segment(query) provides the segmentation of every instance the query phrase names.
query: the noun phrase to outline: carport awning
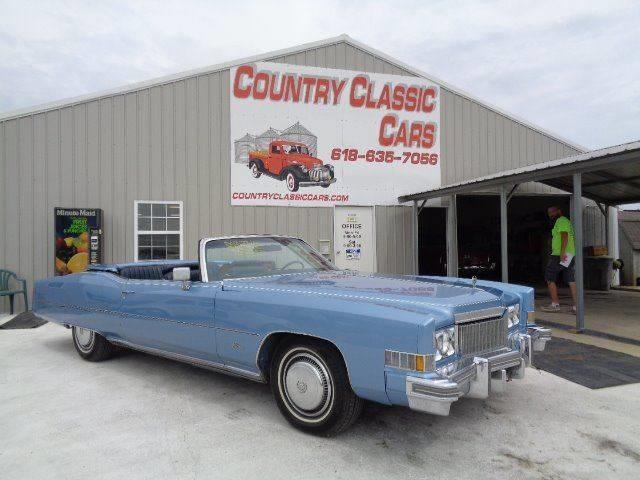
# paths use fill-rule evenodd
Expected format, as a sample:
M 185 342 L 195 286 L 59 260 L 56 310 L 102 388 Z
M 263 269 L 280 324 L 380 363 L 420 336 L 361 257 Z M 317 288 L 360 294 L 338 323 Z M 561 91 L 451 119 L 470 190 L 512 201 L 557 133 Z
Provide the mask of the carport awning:
M 538 182 L 570 192 L 573 191 L 573 174 L 582 173 L 582 196 L 610 206 L 628 203 L 640 202 L 640 141 L 629 143 L 542 163 L 531 165 L 470 180 L 426 191 L 399 197 L 399 203 L 434 198 L 455 194 L 471 193 L 488 187 L 529 182 Z

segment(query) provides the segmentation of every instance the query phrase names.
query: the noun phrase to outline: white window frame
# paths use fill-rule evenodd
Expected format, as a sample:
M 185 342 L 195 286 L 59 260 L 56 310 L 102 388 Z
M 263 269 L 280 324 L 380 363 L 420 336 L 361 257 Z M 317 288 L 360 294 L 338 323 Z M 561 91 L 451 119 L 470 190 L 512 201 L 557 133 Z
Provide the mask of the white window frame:
M 138 239 L 140 234 L 173 234 L 171 235 L 179 234 L 179 259 L 184 260 L 183 243 L 184 208 L 182 201 L 167 201 L 137 200 L 134 203 L 134 261 L 138 263 Z M 180 209 L 179 222 L 179 231 L 138 231 L 138 204 L 163 204 L 167 205 L 172 204 L 178 204 Z M 162 260 L 150 260 L 153 261 L 164 261 Z

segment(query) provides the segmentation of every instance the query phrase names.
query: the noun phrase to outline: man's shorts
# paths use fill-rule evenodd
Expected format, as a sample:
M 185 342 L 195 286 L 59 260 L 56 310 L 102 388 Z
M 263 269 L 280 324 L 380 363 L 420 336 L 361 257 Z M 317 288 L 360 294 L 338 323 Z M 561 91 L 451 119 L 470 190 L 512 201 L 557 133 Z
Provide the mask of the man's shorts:
M 575 259 L 573 259 L 567 268 L 560 264 L 560 256 L 550 256 L 545 272 L 545 280 L 548 282 L 557 282 L 559 276 L 562 275 L 563 279 L 566 283 L 575 283 L 575 274 L 574 267 Z

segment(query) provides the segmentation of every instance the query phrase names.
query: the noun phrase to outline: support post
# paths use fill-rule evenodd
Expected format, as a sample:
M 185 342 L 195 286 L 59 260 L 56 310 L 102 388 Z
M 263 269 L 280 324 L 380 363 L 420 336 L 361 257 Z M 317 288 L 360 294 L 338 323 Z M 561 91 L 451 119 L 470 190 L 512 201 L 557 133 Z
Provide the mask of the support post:
M 608 227 L 607 232 L 607 244 L 609 251 L 609 255 L 616 259 L 620 257 L 618 221 L 618 207 L 608 207 L 607 212 L 608 213 L 607 220 Z M 620 270 L 614 270 L 612 281 L 612 286 L 620 286 Z
M 414 271 L 414 275 L 419 275 L 419 213 L 418 204 L 417 200 L 414 199 L 412 209 L 412 224 L 413 246 L 413 257 L 414 263 L 413 267 Z
M 457 230 L 457 209 L 456 194 L 449 196 L 449 205 L 447 209 L 447 275 L 451 277 L 458 277 L 458 253 Z
M 500 192 L 500 220 L 501 242 L 501 274 L 502 282 L 508 283 L 508 208 L 508 194 L 506 185 L 502 185 Z
M 574 239 L 576 252 L 575 259 L 575 270 L 577 293 L 576 332 L 580 333 L 584 331 L 584 286 L 583 277 L 584 273 L 583 262 L 583 223 L 582 219 L 583 213 L 581 193 L 582 189 L 582 181 L 580 173 L 573 173 L 573 200 L 572 205 L 573 209 L 572 216 L 574 232 Z

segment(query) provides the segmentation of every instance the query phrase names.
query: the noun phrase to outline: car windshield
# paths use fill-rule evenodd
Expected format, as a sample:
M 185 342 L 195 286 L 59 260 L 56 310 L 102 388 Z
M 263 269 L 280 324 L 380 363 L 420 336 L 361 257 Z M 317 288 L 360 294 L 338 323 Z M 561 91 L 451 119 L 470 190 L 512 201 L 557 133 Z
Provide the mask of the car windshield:
M 244 237 L 212 240 L 206 243 L 205 256 L 208 279 L 214 281 L 236 278 L 262 276 L 287 273 L 314 272 L 335 270 L 334 266 L 321 255 L 304 242 L 298 239 L 283 237 Z
M 290 154 L 296 153 L 301 154 L 308 154 L 308 149 L 306 146 L 300 145 L 283 145 L 285 153 Z

